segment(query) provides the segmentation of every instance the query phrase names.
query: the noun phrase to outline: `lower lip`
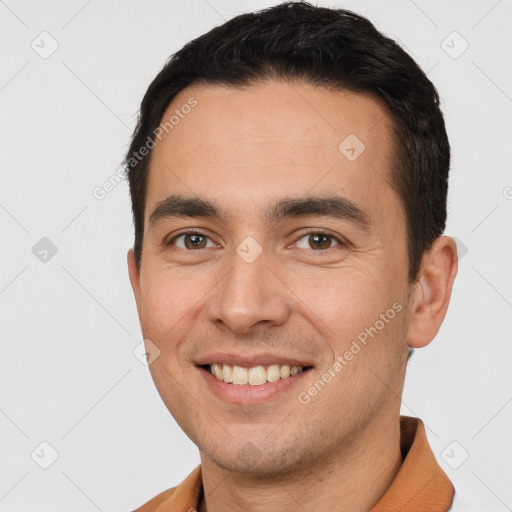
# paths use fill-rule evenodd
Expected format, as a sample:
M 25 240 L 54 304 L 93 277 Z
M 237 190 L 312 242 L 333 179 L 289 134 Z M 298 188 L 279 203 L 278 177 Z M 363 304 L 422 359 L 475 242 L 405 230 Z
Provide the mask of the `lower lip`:
M 265 403 L 280 394 L 304 382 L 304 378 L 312 368 L 309 368 L 298 374 L 290 377 L 273 382 L 268 382 L 261 385 L 236 385 L 224 382 L 218 379 L 207 370 L 199 366 L 198 368 L 202 377 L 213 392 L 221 398 L 232 403 L 239 404 L 254 404 Z

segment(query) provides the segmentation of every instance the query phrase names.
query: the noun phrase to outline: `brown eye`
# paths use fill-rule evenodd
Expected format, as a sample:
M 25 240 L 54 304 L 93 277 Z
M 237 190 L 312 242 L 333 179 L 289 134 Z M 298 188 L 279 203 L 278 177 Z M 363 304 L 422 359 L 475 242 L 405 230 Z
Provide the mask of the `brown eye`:
M 333 238 L 328 235 L 320 234 L 316 234 L 312 235 L 309 235 L 309 239 L 310 245 L 314 246 L 318 246 L 318 248 L 322 249 L 329 248 L 331 242 L 331 238 Z
M 296 243 L 300 248 L 318 250 L 325 250 L 337 245 L 340 245 L 340 241 L 335 238 L 334 236 L 327 233 L 317 232 L 319 233 L 310 233 L 303 236 L 298 240 L 306 239 L 306 243 L 301 247 L 299 242 Z M 334 245 L 331 244 L 335 241 Z
M 187 232 L 179 235 L 172 239 L 167 245 L 174 245 L 179 248 L 186 250 L 190 250 L 201 249 L 206 248 L 209 238 L 201 233 L 193 232 Z M 183 240 L 179 243 L 177 242 L 181 239 Z
M 203 236 L 198 234 L 187 234 L 184 239 L 185 243 L 185 246 L 189 249 L 204 248 L 206 245 L 206 237 Z

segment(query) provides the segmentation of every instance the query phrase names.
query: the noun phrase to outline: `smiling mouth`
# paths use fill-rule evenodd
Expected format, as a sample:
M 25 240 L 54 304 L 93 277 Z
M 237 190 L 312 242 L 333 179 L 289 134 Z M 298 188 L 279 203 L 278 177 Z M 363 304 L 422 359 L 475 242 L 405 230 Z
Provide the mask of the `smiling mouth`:
M 257 386 L 276 381 L 288 379 L 307 371 L 312 368 L 311 366 L 281 365 L 256 366 L 248 368 L 235 365 L 213 363 L 200 366 L 221 381 L 238 386 Z

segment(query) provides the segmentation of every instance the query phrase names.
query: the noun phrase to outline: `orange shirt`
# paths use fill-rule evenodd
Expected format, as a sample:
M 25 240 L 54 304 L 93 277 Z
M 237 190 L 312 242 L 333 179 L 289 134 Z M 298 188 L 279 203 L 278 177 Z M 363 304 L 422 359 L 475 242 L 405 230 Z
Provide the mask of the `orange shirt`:
M 388 490 L 370 512 L 445 512 L 449 510 L 454 496 L 454 489 L 452 484 L 437 462 L 428 443 L 423 422 L 419 419 L 401 415 L 400 421 L 401 435 L 401 449 L 404 460 L 402 466 Z M 203 491 L 201 473 L 201 467 L 199 464 L 181 484 L 161 493 L 133 512 L 195 512 L 198 508 Z

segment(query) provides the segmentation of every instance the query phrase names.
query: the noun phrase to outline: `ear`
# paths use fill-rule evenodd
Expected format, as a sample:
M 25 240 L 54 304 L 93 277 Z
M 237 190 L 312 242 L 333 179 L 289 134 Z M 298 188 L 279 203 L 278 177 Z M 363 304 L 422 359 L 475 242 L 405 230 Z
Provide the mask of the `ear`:
M 137 268 L 135 255 L 133 249 L 130 249 L 127 254 L 127 259 L 129 275 L 130 282 L 134 293 L 139 318 L 139 322 L 141 325 L 141 303 L 140 272 L 138 268 Z
M 455 242 L 451 237 L 441 236 L 435 240 L 430 250 L 424 253 L 418 278 L 412 291 L 410 315 L 410 321 L 406 339 L 407 343 L 410 347 L 418 348 L 428 345 L 436 336 L 445 317 L 450 299 L 453 283 L 457 273 L 458 265 L 457 247 Z

